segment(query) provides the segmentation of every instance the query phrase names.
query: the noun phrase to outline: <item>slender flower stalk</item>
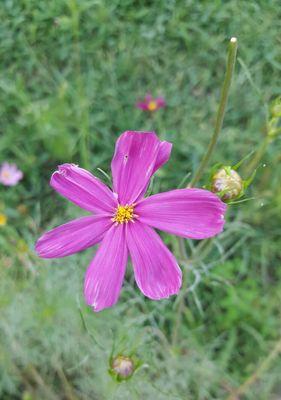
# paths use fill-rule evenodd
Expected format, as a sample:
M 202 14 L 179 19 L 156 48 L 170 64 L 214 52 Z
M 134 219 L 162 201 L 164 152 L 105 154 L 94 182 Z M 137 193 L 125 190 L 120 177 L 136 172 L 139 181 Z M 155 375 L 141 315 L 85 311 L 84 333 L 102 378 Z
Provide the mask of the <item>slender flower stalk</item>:
M 89 116 L 88 107 L 85 103 L 81 104 L 82 109 L 81 112 L 81 118 L 82 124 L 80 127 L 81 131 L 80 146 L 80 150 L 81 158 L 83 162 L 83 166 L 85 166 L 85 168 L 89 168 L 90 162 L 90 154 L 89 147 L 90 149 L 89 126 Z M 84 94 L 84 90 L 80 88 L 80 97 L 85 96 Z
M 229 44 L 229 48 L 225 78 L 223 83 L 220 101 L 215 124 L 214 132 L 208 147 L 207 151 L 204 156 L 193 178 L 188 186 L 193 187 L 200 179 L 210 159 L 217 142 L 220 133 L 222 128 L 225 113 L 230 87 L 235 65 L 236 60 L 237 48 L 237 39 L 234 37 L 232 37 Z
M 243 384 L 233 391 L 229 397 L 227 397 L 227 400 L 236 400 L 240 398 L 246 394 L 251 386 L 256 383 L 256 381 L 260 379 L 265 372 L 269 369 L 271 365 L 281 353 L 281 337 L 276 343 L 273 349 L 258 367 L 250 377 L 246 379 L 246 380 Z
M 255 154 L 253 158 L 247 167 L 246 172 L 246 173 L 250 174 L 254 172 L 258 167 L 265 154 L 267 150 L 269 145 L 271 144 L 272 140 L 269 136 L 266 136 L 262 141 Z
M 269 113 L 266 116 L 266 122 L 265 120 L 266 128 L 266 134 L 259 146 L 253 158 L 247 168 L 248 174 L 252 174 L 256 170 L 265 154 L 269 145 L 276 139 L 280 136 L 281 132 L 281 96 L 273 101 L 269 109 Z
M 71 15 L 72 26 L 73 42 L 73 54 L 76 76 L 76 82 L 77 104 L 76 111 L 77 123 L 79 127 L 79 149 L 82 165 L 87 169 L 90 165 L 90 148 L 89 111 L 89 107 L 86 94 L 85 83 L 82 76 L 81 67 L 81 48 L 79 40 L 80 28 L 80 20 L 81 16 L 77 1 L 71 1 L 68 5 Z
M 207 150 L 193 178 L 187 187 L 193 187 L 200 179 L 210 159 L 217 142 L 223 123 L 229 92 L 233 74 L 236 60 L 237 48 L 237 39 L 234 37 L 232 37 L 229 44 L 229 48 L 225 76 L 222 88 L 219 106 L 218 109 L 215 126 L 213 135 L 210 142 Z M 184 308 L 184 300 L 186 296 L 182 295 L 179 302 L 178 307 L 176 319 L 172 337 L 172 345 L 176 344 L 178 339 L 179 329 Z M 184 256 L 185 252 L 183 249 L 185 249 L 184 239 L 180 236 L 178 239 L 181 256 Z M 207 239 L 202 242 L 209 244 L 213 239 Z

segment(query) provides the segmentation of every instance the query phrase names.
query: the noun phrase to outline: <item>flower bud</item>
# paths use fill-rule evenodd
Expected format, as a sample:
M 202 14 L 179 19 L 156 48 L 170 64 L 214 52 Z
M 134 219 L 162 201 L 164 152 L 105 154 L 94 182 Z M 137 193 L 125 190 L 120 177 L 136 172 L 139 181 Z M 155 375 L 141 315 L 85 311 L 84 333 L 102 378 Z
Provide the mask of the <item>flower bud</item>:
M 29 249 L 27 243 L 22 239 L 20 239 L 17 243 L 16 248 L 18 252 L 18 253 L 23 254 L 29 253 L 28 252 Z
M 214 174 L 212 178 L 211 190 L 215 193 L 221 194 L 222 200 L 232 200 L 238 197 L 242 194 L 243 190 L 243 181 L 239 174 L 235 170 L 230 167 L 223 167 Z
M 22 400 L 32 400 L 35 398 L 27 391 L 25 391 L 22 396 Z
M 279 97 L 273 101 L 270 108 L 269 119 L 267 126 L 267 133 L 270 138 L 273 139 L 277 138 L 281 133 L 281 97 Z
M 17 210 L 20 214 L 25 215 L 28 213 L 28 209 L 26 205 L 24 204 L 20 204 L 17 206 Z
M 117 379 L 123 380 L 124 379 L 128 379 L 133 373 L 135 369 L 134 361 L 130 358 L 125 356 L 120 355 L 112 359 L 111 366 L 111 373 L 117 377 Z
M 272 118 L 277 118 L 281 117 L 281 97 L 278 97 L 272 104 L 270 110 Z

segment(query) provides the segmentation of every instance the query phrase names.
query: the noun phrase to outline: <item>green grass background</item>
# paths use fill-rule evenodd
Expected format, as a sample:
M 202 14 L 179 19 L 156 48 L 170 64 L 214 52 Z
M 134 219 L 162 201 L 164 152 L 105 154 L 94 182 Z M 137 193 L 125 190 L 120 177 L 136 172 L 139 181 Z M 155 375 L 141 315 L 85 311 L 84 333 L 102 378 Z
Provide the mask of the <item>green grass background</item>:
M 185 399 L 192 400 L 227 399 L 236 388 L 253 375 L 280 339 L 280 220 L 281 202 L 280 179 L 280 138 L 269 144 L 248 196 L 255 199 L 229 209 L 225 232 L 202 252 L 196 250 L 198 243 L 187 240 L 186 247 L 190 261 L 185 277 L 185 282 L 179 297 L 157 302 L 145 299 L 136 287 L 130 267 L 118 305 L 97 315 L 84 305 L 82 293 L 84 271 L 93 255 L 93 249 L 65 259 L 44 261 L 37 258 L 33 250 L 34 242 L 42 232 L 81 214 L 79 210 L 53 192 L 48 185 L 49 177 L 59 163 L 72 162 L 88 168 L 99 177 L 105 179 L 97 167 L 108 172 L 116 138 L 125 130 L 156 130 L 161 139 L 173 141 L 172 159 L 155 177 L 152 190 L 156 192 L 176 188 L 186 175 L 195 171 L 211 136 L 224 73 L 227 44 L 230 36 L 237 36 L 239 42 L 238 59 L 223 130 L 212 161 L 233 164 L 258 147 L 263 140 L 268 106 L 281 92 L 281 55 L 280 48 L 281 9 L 279 0 L 180 1 L 78 0 L 2 0 L 0 4 L 0 161 L 16 162 L 25 174 L 24 180 L 14 188 L 0 187 L 0 211 L 8 215 L 8 224 L 0 230 L 0 399 L 48 399 L 155 399 Z M 280 366 L 277 356 L 240 398 L 250 400 L 281 399 Z M 110 356 L 115 354 L 135 355 L 142 365 L 128 382 L 118 383 L 108 374 Z M 151 117 L 134 107 L 136 100 L 150 92 L 165 95 L 168 106 Z M 178 254 L 176 238 L 163 234 L 164 241 Z M 182 298 L 184 307 L 181 321 L 179 317 L 179 304 Z M 247 163 L 240 171 L 247 178 Z M 199 186 L 208 183 L 206 173 Z

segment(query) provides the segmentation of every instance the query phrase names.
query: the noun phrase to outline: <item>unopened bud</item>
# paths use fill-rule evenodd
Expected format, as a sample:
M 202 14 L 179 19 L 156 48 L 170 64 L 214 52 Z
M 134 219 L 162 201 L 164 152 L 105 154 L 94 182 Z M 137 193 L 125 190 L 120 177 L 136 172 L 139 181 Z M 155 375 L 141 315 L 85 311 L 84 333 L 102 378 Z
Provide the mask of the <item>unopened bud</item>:
M 17 206 L 17 210 L 20 214 L 24 215 L 28 213 L 28 209 L 26 205 L 24 204 L 20 204 Z
M 24 240 L 20 239 L 17 243 L 16 247 L 19 253 L 23 254 L 28 253 L 28 246 L 26 242 Z
M 267 132 L 268 136 L 272 139 L 274 139 L 281 135 L 281 96 L 276 99 L 272 103 L 270 108 L 269 119 L 267 126 Z
M 111 368 L 111 372 L 119 379 L 126 379 L 130 377 L 133 373 L 135 368 L 133 360 L 130 358 L 125 356 L 119 355 L 112 360 Z
M 279 97 L 272 103 L 271 107 L 270 112 L 271 110 L 271 115 L 274 119 L 275 118 L 281 117 L 281 97 Z
M 213 175 L 212 180 L 211 190 L 215 193 L 221 194 L 222 200 L 232 200 L 240 196 L 243 190 L 243 181 L 239 174 L 235 170 L 228 167 L 224 167 L 220 169 Z

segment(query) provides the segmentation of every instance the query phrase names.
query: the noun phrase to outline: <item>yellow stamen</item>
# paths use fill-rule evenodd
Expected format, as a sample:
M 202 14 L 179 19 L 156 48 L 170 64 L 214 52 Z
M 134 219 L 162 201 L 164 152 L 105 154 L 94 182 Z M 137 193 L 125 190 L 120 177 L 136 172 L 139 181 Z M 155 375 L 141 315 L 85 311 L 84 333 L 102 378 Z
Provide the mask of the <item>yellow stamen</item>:
M 7 218 L 5 214 L 0 213 L 0 226 L 5 226 L 7 222 Z
M 2 173 L 2 177 L 6 179 L 10 178 L 11 175 L 9 171 L 3 171 Z
M 148 104 L 148 110 L 151 111 L 155 111 L 157 108 L 157 103 L 154 101 L 150 101 Z
M 122 206 L 124 205 L 119 205 L 116 210 L 116 212 L 112 220 L 115 222 L 120 223 L 128 223 L 128 222 L 133 220 L 134 215 L 133 213 L 134 209 L 133 205 L 128 205 Z

